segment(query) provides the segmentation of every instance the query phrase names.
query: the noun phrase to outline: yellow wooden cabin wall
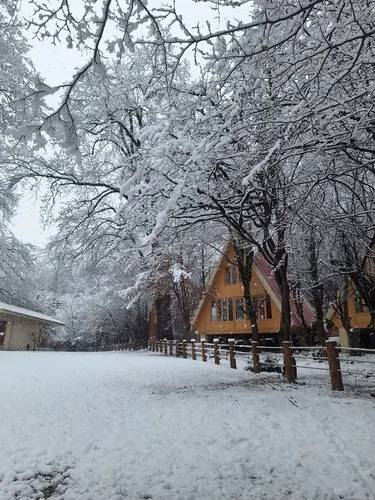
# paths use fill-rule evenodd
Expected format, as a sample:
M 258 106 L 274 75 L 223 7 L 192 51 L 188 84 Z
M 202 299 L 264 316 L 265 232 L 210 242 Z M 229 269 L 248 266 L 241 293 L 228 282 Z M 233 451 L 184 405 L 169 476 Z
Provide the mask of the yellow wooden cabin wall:
M 354 292 L 349 294 L 349 296 L 347 300 L 348 304 L 348 314 L 351 319 L 351 328 L 367 328 L 371 321 L 371 317 L 369 312 L 365 308 L 363 312 L 356 312 L 355 307 Z M 329 319 L 339 328 L 343 328 L 341 320 L 335 311 Z
M 351 286 L 350 288 L 347 301 L 348 313 L 350 320 L 351 327 L 355 329 L 363 329 L 367 328 L 371 321 L 371 317 L 369 312 L 368 312 L 365 307 L 363 312 L 356 312 L 354 294 L 355 290 Z M 332 315 L 328 315 L 328 319 L 332 321 L 338 329 L 340 339 L 340 343 L 342 347 L 349 347 L 350 343 L 347 331 L 344 328 L 341 320 L 335 311 Z
M 228 335 L 251 334 L 251 325 L 245 314 L 245 320 L 235 320 L 235 308 L 234 306 L 233 321 L 212 322 L 211 317 L 211 308 L 212 300 L 217 300 L 227 298 L 243 298 L 244 291 L 242 283 L 232 284 L 226 284 L 225 279 L 226 268 L 230 266 L 230 261 L 235 261 L 235 254 L 233 248 L 229 245 L 227 253 L 228 258 L 224 257 L 217 271 L 211 287 L 211 293 L 205 299 L 203 304 L 193 325 L 193 329 L 201 335 Z M 272 319 L 258 319 L 258 327 L 260 333 L 278 333 L 280 325 L 280 311 L 271 297 L 271 303 Z M 265 296 L 266 292 L 255 270 L 253 269 L 250 287 L 252 296 Z

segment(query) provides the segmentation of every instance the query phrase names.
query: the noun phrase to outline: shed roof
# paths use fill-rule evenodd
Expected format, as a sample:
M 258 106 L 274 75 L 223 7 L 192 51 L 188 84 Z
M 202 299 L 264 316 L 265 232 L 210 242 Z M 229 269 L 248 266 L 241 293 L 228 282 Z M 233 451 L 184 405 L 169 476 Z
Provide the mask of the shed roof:
M 48 324 L 63 326 L 64 323 L 54 318 L 40 313 L 35 311 L 30 310 L 17 306 L 11 305 L 0 301 L 0 313 L 21 317 L 29 318 L 41 321 L 42 322 Z

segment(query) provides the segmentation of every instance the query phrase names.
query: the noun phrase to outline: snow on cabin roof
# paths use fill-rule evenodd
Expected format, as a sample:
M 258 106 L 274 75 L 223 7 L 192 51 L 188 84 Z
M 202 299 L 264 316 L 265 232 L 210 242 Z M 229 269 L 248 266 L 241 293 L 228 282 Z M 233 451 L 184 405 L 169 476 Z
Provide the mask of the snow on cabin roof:
M 13 315 L 21 317 L 25 317 L 34 319 L 39 320 L 44 323 L 63 326 L 64 323 L 54 318 L 40 313 L 35 311 L 30 310 L 20 307 L 12 305 L 2 302 L 0 302 L 0 313 Z

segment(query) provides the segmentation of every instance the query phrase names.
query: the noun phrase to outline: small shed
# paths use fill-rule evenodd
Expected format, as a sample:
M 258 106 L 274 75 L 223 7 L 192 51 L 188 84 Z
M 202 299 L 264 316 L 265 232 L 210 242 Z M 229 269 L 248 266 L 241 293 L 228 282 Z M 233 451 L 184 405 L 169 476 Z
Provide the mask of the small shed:
M 64 323 L 56 319 L 38 312 L 1 302 L 0 303 L 0 350 L 18 350 L 35 349 L 39 346 L 43 329 L 46 326 L 63 326 Z

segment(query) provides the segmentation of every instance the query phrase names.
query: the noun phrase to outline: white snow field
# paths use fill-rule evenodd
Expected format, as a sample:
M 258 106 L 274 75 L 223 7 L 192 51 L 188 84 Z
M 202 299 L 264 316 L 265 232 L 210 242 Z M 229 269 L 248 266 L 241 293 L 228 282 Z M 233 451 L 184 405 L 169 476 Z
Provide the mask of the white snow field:
M 330 392 L 329 383 L 315 386 L 285 383 L 277 374 L 259 375 L 201 362 L 166 357 L 147 352 L 62 353 L 44 352 L 1 352 L 0 357 L 0 500 L 55 498 L 69 500 L 146 500 L 247 500 L 251 499 L 264 500 L 362 500 L 375 498 L 375 438 L 374 427 L 375 401 L 370 396 Z

